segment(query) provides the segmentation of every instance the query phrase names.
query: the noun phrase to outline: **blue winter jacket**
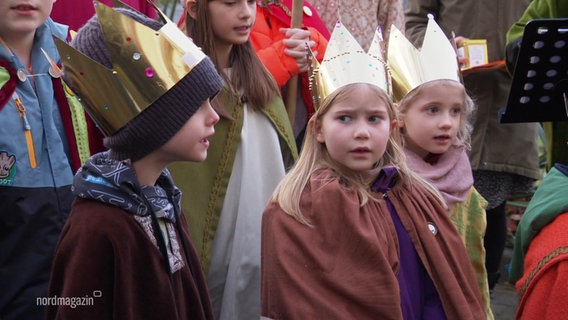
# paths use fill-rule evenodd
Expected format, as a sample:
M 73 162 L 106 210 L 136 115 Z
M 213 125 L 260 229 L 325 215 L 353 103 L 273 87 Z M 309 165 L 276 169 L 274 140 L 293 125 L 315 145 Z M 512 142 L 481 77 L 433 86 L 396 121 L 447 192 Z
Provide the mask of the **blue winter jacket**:
M 53 253 L 61 230 L 68 216 L 72 200 L 71 186 L 74 172 L 71 166 L 66 130 L 54 88 L 54 80 L 49 73 L 49 62 L 43 53 L 42 48 L 54 61 L 59 62 L 59 55 L 52 36 L 63 39 L 67 38 L 67 27 L 48 20 L 37 29 L 32 52 L 32 75 L 6 45 L 0 45 L 0 142 L 0 319 L 43 319 L 43 307 L 39 302 L 46 294 Z M 15 103 L 15 97 L 19 97 L 25 110 L 25 116 Z M 26 74 L 25 82 L 18 79 L 18 71 Z M 29 125 L 31 137 L 26 136 L 25 125 Z M 77 141 L 84 141 L 85 137 L 77 137 Z M 31 154 L 35 154 L 35 166 L 32 159 Z M 12 94 L 14 84 L 16 95 Z

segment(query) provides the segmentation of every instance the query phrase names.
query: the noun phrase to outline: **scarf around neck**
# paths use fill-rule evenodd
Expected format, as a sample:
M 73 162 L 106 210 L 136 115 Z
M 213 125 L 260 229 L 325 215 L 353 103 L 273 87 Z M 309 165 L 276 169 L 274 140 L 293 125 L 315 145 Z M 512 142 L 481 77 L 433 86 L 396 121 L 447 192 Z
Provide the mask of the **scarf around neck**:
M 473 178 L 471 166 L 467 155 L 463 146 L 452 145 L 447 152 L 438 156 L 436 163 L 431 164 L 409 149 L 405 147 L 405 152 L 409 168 L 424 178 L 438 189 L 443 197 L 450 211 L 454 204 L 465 201 L 470 190 L 473 185 Z
M 175 186 L 168 170 L 164 169 L 154 186 L 140 186 L 134 169 L 128 161 L 118 161 L 109 158 L 109 151 L 92 155 L 78 171 L 74 178 L 72 190 L 75 196 L 86 199 L 90 199 L 119 207 L 124 210 L 137 216 L 148 217 L 153 210 L 158 218 L 162 218 L 175 223 L 181 204 L 181 191 Z M 150 211 L 147 204 L 151 206 Z

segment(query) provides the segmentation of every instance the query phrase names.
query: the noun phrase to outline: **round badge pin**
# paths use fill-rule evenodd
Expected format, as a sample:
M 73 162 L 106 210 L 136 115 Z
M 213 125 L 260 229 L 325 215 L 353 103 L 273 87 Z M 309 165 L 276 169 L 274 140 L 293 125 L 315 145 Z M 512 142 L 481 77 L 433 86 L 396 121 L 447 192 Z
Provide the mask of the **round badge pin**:
M 59 78 L 61 77 L 61 73 L 57 71 L 52 67 L 51 68 L 50 66 L 48 71 L 51 77 L 55 78 Z
M 428 225 L 428 227 L 430 231 L 433 235 L 436 235 L 438 231 L 437 230 L 436 226 L 433 223 L 429 222 Z
M 303 12 L 309 17 L 311 17 L 313 14 L 312 10 L 308 7 L 307 6 L 303 6 Z
M 25 72 L 22 68 L 21 68 L 17 70 L 17 75 L 18 79 L 22 82 L 25 82 L 27 80 L 27 76 Z

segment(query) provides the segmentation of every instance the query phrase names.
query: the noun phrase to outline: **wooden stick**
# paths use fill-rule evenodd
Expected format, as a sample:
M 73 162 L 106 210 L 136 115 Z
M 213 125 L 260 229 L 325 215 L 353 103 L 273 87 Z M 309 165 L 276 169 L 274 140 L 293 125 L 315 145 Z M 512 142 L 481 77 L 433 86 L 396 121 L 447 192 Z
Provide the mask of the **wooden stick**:
M 294 125 L 296 109 L 298 81 L 298 74 L 290 78 L 287 83 L 287 88 L 285 104 L 288 114 L 290 122 L 292 126 Z M 303 0 L 293 0 L 290 28 L 301 28 L 302 24 L 303 6 L 304 5 Z

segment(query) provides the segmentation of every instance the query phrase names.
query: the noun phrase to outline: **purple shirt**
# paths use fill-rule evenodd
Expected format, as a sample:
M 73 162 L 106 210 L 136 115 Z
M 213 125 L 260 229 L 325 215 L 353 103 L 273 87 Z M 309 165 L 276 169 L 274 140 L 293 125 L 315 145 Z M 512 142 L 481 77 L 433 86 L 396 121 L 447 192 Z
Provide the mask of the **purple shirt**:
M 396 182 L 398 174 L 396 169 L 388 167 L 382 170 L 372 187 L 373 191 L 383 193 L 388 208 L 396 230 L 398 238 L 400 257 L 399 271 L 397 278 L 399 283 L 401 299 L 401 306 L 404 319 L 446 319 L 441 301 L 436 289 L 430 277 L 426 271 L 408 234 L 404 228 L 398 214 L 391 202 L 387 197 L 386 193 Z

